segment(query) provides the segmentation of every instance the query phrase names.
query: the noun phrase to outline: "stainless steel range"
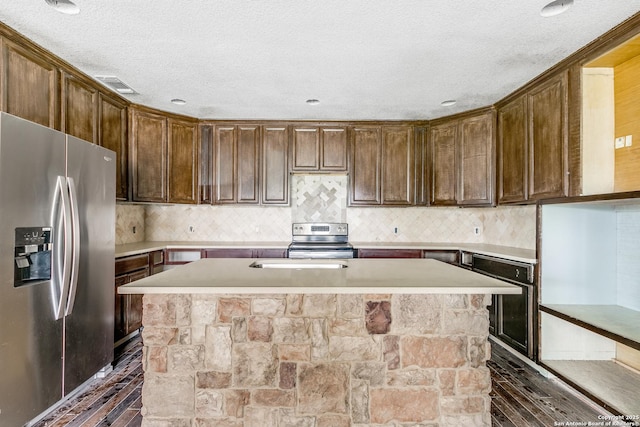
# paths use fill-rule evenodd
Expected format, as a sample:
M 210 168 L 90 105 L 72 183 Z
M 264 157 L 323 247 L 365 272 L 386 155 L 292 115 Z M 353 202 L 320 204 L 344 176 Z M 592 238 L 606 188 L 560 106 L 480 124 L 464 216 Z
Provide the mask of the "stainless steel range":
M 306 258 L 339 259 L 354 258 L 355 252 L 351 244 L 348 243 L 348 225 L 345 223 L 294 223 L 292 227 L 292 242 L 289 246 L 288 251 L 288 258 Z

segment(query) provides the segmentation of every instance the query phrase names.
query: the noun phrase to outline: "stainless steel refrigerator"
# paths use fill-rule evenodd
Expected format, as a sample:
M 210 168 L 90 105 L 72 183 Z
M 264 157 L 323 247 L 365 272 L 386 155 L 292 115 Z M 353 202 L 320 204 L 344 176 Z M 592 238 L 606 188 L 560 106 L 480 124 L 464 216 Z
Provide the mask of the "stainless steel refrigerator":
M 113 360 L 114 299 L 115 189 L 115 154 L 109 150 L 5 113 L 0 113 L 0 426 L 22 426 L 38 416 L 83 384 Z

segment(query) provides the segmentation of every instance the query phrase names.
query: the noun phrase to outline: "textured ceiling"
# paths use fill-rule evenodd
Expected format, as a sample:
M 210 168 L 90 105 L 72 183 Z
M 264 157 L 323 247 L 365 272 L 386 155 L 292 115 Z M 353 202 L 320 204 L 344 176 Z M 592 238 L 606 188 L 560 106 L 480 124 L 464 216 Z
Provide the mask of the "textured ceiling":
M 82 11 L 77 15 L 64 15 L 49 7 L 44 0 L 1 0 L 0 20 L 89 75 L 115 75 L 139 93 L 126 96 L 131 102 L 205 119 L 335 119 L 339 120 L 396 119 L 430 119 L 494 103 L 640 10 L 640 0 L 577 0 L 565 14 L 545 19 L 538 12 L 549 0 L 193 0 L 74 0 Z M 439 103 L 450 98 L 459 101 L 452 107 L 443 107 Z M 182 98 L 188 103 L 180 107 L 170 103 L 171 98 Z M 320 105 L 306 105 L 306 99 L 320 99 Z

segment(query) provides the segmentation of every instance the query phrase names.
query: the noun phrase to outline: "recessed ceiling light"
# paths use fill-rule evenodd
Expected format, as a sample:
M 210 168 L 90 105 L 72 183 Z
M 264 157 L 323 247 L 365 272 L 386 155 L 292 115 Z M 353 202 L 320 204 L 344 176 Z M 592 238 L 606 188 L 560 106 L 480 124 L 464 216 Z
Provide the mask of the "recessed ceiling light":
M 457 101 L 455 100 L 446 100 L 440 103 L 442 104 L 440 105 L 445 106 L 451 106 L 455 105 Z
M 317 105 L 321 102 L 317 99 L 307 99 L 306 102 L 307 104 L 312 105 Z
M 558 15 L 568 10 L 573 3 L 573 0 L 555 0 L 543 7 L 540 12 L 540 15 L 544 17 L 550 17 Z
M 69 0 L 45 0 L 45 2 L 57 11 L 63 13 L 73 15 L 78 14 L 80 11 L 79 7 L 76 4 Z
M 171 100 L 171 103 L 178 105 L 185 105 L 186 103 L 186 101 L 182 99 L 176 98 Z

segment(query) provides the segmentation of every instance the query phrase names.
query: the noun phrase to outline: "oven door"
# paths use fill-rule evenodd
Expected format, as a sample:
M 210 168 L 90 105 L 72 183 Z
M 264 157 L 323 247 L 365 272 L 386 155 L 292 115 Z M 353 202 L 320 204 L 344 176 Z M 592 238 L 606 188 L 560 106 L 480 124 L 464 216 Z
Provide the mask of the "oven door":
M 513 348 L 524 354 L 532 360 L 534 357 L 533 351 L 535 347 L 531 341 L 534 336 L 533 325 L 534 314 L 533 311 L 533 303 L 534 299 L 533 290 L 533 286 L 518 284 L 510 282 L 521 287 L 522 293 L 518 295 L 505 294 L 495 295 L 495 312 L 496 318 L 494 334 Z

